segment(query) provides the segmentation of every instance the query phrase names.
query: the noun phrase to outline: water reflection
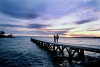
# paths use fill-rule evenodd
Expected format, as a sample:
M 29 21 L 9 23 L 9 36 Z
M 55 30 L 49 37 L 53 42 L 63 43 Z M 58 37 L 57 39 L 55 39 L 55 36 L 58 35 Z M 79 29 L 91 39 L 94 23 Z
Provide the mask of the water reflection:
M 53 55 L 51 56 L 53 60 L 54 67 L 96 67 L 94 66 L 99 67 L 100 65 L 100 59 L 88 56 L 86 56 L 84 60 L 80 60 L 75 58 L 76 59 L 70 60 L 69 57 L 57 57 L 56 55 L 56 57 Z
M 65 67 L 71 65 L 66 58 L 57 57 L 53 57 L 52 56 L 53 60 L 54 67 Z

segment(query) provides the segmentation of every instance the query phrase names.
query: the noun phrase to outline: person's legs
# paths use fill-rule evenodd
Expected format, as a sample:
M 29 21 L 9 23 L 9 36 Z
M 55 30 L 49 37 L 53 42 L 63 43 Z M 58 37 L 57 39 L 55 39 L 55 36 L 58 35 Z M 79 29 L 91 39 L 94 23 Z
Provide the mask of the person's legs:
M 54 41 L 55 43 L 55 39 L 54 37 Z
M 58 43 L 58 39 L 57 37 L 57 41 Z
M 55 41 L 56 43 L 56 39 L 55 37 Z

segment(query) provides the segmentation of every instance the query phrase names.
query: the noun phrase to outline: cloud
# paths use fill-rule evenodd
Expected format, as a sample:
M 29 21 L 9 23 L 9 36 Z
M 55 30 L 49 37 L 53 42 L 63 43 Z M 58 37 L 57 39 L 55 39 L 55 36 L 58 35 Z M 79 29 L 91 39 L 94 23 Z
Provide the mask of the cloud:
M 100 31 L 81 31 L 79 32 L 78 32 L 70 34 L 68 35 L 75 37 L 100 37 Z
M 7 24 L 0 24 L 0 27 L 24 27 L 20 25 L 19 25 Z
M 53 33 L 55 34 L 64 35 L 65 32 L 66 34 L 66 31 L 57 31 Z
M 33 29 L 33 28 L 37 29 L 44 28 L 50 26 L 50 25 L 38 24 L 28 24 L 27 26 L 21 25 L 9 24 L 0 24 L 0 27 L 15 27 L 28 28 Z
M 46 29 L 47 32 L 54 34 L 65 35 L 65 33 L 68 33 L 71 29 L 75 29 L 73 28 L 69 28 L 65 29 Z
M 31 33 L 29 34 L 41 35 L 50 35 L 52 33 L 41 31 L 30 31 Z
M 85 34 L 70 34 L 70 36 L 75 37 L 93 37 L 95 35 L 91 35 L 87 34 L 89 35 Z
M 99 18 L 91 18 L 97 16 L 97 14 L 95 15 L 98 9 L 97 6 L 97 0 L 0 0 L 0 28 L 3 29 L 9 28 L 11 30 L 15 30 L 14 32 L 18 34 L 18 33 L 27 34 L 36 34 L 40 35 L 47 34 L 60 34 L 64 35 L 64 33 L 70 33 L 71 30 L 72 30 L 72 32 L 76 31 L 80 30 L 78 31 L 84 30 L 88 30 L 88 27 L 97 27 L 96 25 L 99 25 L 99 21 L 98 24 L 93 25 L 95 24 L 92 24 L 96 22 L 94 21 L 98 19 Z M 67 29 L 65 28 L 73 28 L 73 29 Z M 89 22 L 94 22 L 92 23 L 87 23 Z M 93 30 L 95 29 L 91 29 L 89 30 Z M 20 30 L 20 32 L 16 32 Z M 45 29 L 49 29 L 50 30 L 47 30 Z M 79 36 L 81 36 L 80 34 Z M 73 5 L 70 5 L 71 4 Z M 92 25 L 94 26 L 91 26 Z M 61 30 L 62 29 L 64 30 Z M 33 31 L 35 32 L 32 32 Z
M 38 24 L 29 24 L 27 28 L 35 28 L 39 29 L 40 28 L 44 28 L 50 26 L 50 25 Z
M 42 16 L 40 17 L 52 18 L 59 17 L 73 13 L 74 12 L 78 10 L 76 9 L 80 9 L 90 5 L 92 6 L 93 2 L 95 5 L 95 2 L 94 1 L 88 5 L 89 4 L 85 2 L 80 0 L 73 0 L 75 1 L 71 0 L 0 0 L 0 12 L 1 12 L 8 15 L 12 17 L 18 18 L 22 18 L 27 19 L 25 18 L 29 19 L 36 18 Z M 70 3 L 72 4 L 74 5 L 70 5 Z
M 82 24 L 94 21 L 95 21 L 99 18 L 90 18 L 88 19 L 83 20 L 79 21 L 76 21 L 77 24 Z
M 92 28 L 88 28 L 90 29 L 87 29 L 87 31 L 100 31 L 100 28 L 95 28 L 97 29 Z
M 42 11 L 41 9 L 45 8 L 43 6 L 43 5 L 45 2 L 46 1 L 37 0 L 39 1 L 31 0 L 7 0 L 9 1 L 5 0 L 0 0 L 0 12 L 1 12 L 12 17 L 18 18 L 22 19 L 21 18 L 25 19 L 29 19 L 36 18 L 40 15 L 38 15 L 39 13 L 37 12 Z

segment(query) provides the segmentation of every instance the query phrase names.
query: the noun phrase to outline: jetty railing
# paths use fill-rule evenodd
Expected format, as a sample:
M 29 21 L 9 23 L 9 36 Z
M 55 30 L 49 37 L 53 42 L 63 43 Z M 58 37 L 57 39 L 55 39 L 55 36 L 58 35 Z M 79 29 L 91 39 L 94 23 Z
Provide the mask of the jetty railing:
M 85 56 L 84 51 L 89 51 L 93 52 L 100 53 L 100 48 L 98 47 L 91 46 L 85 45 L 87 46 L 82 45 L 84 46 L 80 45 L 82 46 L 78 45 L 73 45 L 61 43 L 57 43 L 44 41 L 36 39 L 31 38 L 32 43 L 33 42 L 38 46 L 48 51 L 49 52 L 50 52 L 56 57 L 58 54 L 58 52 L 60 56 L 61 55 L 64 57 L 65 56 L 64 51 L 67 51 L 69 58 L 72 59 L 76 56 L 74 55 L 77 54 L 77 57 L 82 60 L 83 58 L 84 60 Z

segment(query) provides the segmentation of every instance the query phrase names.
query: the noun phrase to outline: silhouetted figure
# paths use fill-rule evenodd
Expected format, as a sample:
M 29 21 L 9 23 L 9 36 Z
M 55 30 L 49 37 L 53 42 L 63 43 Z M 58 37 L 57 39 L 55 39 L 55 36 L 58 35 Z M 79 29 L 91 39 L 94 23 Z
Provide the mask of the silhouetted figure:
M 58 33 L 57 35 L 54 35 L 54 42 L 58 42 L 59 37 Z
M 56 42 L 56 36 L 54 34 L 54 42 Z
M 58 33 L 56 37 L 57 43 L 58 41 L 59 37 Z

